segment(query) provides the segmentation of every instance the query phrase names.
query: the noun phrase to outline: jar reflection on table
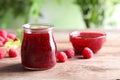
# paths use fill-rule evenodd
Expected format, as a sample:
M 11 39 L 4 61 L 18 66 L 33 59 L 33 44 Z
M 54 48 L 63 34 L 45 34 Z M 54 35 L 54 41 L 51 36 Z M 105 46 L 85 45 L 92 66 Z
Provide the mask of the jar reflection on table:
M 56 49 L 56 44 L 53 36 L 53 32 L 52 31 L 53 27 L 49 25 L 37 24 L 25 24 L 24 26 L 23 24 L 24 33 L 21 49 L 21 58 L 22 64 L 25 68 L 35 70 L 43 70 L 48 69 L 53 67 L 56 63 L 55 53 L 57 48 Z

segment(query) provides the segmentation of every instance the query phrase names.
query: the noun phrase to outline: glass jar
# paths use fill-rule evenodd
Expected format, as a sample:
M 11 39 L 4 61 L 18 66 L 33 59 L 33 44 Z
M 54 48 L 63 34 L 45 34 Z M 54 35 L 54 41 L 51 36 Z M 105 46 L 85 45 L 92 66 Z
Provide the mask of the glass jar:
M 21 49 L 21 58 L 22 64 L 25 68 L 33 70 L 43 70 L 51 68 L 56 64 L 56 59 L 55 54 L 57 47 L 56 49 L 56 44 L 54 39 L 52 29 L 54 28 L 50 25 L 36 24 L 25 24 L 24 26 L 23 24 L 23 29 L 24 31 L 22 44 Z

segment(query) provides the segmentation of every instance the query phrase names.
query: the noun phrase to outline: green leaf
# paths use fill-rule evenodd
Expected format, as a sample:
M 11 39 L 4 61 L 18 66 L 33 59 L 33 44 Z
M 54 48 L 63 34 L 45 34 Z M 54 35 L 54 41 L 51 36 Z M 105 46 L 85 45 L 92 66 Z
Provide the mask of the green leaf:
M 8 42 L 5 43 L 4 47 L 9 50 L 11 48 L 16 48 L 21 46 L 21 44 L 20 40 L 14 41 L 10 39 L 9 38 Z

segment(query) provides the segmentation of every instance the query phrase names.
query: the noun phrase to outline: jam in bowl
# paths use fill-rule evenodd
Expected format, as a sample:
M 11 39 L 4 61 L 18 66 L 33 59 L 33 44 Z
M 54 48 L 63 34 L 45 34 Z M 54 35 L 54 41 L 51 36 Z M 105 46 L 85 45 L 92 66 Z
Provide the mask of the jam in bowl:
M 75 32 L 71 32 L 69 36 L 70 36 L 70 42 L 71 42 L 76 53 L 77 54 L 81 54 L 84 48 L 86 47 L 90 48 L 93 52 L 94 53 L 96 53 L 102 48 L 103 44 L 106 40 L 106 34 L 104 32 L 92 31 L 73 31 Z

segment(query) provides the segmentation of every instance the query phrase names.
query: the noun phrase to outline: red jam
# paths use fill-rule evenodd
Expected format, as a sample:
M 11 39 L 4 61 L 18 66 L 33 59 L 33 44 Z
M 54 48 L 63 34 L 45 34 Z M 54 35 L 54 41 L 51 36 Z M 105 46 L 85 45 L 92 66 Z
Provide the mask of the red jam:
M 31 26 L 29 25 L 31 27 L 28 27 L 28 23 L 27 25 L 22 26 L 24 27 L 24 35 L 22 43 L 21 52 L 21 58 L 22 64 L 25 68 L 35 70 L 43 70 L 48 69 L 52 67 L 56 64 L 55 51 L 56 53 L 56 43 L 55 43 L 52 31 L 52 27 L 44 28 L 31 28 L 32 24 Z M 39 26 L 41 26 L 40 24 Z
M 88 47 L 95 53 L 101 48 L 106 38 L 106 37 L 105 33 L 99 32 L 92 32 L 88 31 L 80 32 L 74 31 L 76 32 L 72 32 L 70 35 L 70 41 L 71 41 L 76 53 L 77 54 L 81 54 L 84 48 L 87 47 Z

